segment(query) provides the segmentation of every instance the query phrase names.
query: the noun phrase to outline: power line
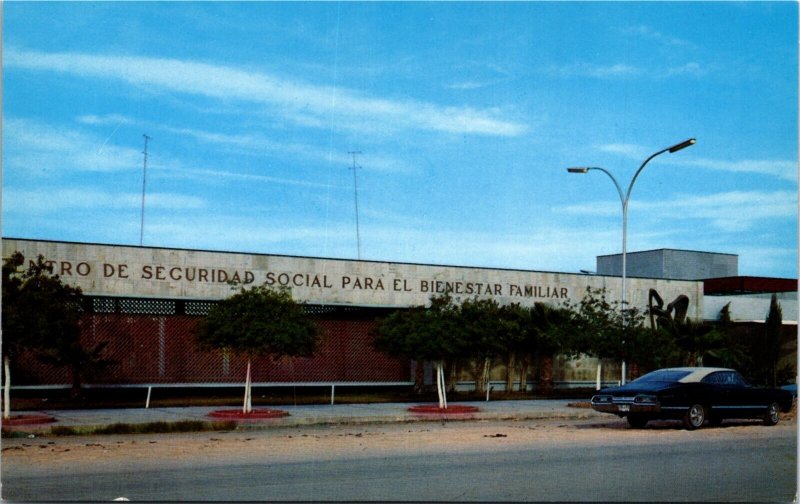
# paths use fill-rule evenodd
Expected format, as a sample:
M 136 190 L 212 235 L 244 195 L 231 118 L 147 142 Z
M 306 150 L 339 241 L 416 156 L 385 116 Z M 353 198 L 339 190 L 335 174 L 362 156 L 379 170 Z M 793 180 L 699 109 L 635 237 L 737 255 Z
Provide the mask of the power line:
M 146 184 L 146 176 L 148 153 L 148 141 L 152 138 L 147 135 L 143 134 L 144 139 L 143 162 L 143 179 L 142 188 L 141 211 L 140 234 L 140 239 L 139 244 L 141 247 L 143 243 L 144 221 L 145 204 Z
M 348 153 L 352 155 L 353 159 L 353 165 L 350 169 L 353 171 L 354 191 L 355 212 L 356 218 L 356 226 L 357 248 L 357 258 L 361 260 L 361 244 L 360 233 L 359 218 L 358 195 L 358 191 L 356 171 L 361 167 L 356 164 L 356 155 L 361 153 L 361 151 L 349 151 Z

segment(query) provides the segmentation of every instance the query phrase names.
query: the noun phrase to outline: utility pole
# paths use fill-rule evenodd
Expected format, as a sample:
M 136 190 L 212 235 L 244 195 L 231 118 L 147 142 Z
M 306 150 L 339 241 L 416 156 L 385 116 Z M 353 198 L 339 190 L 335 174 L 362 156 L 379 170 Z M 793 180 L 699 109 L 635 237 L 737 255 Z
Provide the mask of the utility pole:
M 148 154 L 148 141 L 152 138 L 145 134 L 143 134 L 144 139 L 143 162 L 143 179 L 142 188 L 141 211 L 140 234 L 140 238 L 139 245 L 142 246 L 143 242 L 144 220 L 145 205 L 146 183 L 146 174 Z
M 361 244 L 360 235 L 359 220 L 358 197 L 357 179 L 356 172 L 360 167 L 356 163 L 356 155 L 361 153 L 361 151 L 349 151 L 348 153 L 352 155 L 353 159 L 353 164 L 352 168 L 353 173 L 354 189 L 355 212 L 356 218 L 356 224 L 357 246 L 357 257 L 360 261 L 361 257 Z

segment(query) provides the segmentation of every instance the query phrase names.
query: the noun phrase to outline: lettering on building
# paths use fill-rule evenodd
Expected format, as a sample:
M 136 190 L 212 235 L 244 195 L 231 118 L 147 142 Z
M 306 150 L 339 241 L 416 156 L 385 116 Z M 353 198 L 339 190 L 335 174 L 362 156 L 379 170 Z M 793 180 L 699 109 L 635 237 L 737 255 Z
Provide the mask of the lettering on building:
M 561 285 L 518 284 L 501 281 L 474 281 L 463 279 L 430 279 L 407 278 L 396 272 L 392 275 L 365 275 L 320 273 L 304 271 L 255 270 L 239 268 L 187 265 L 180 266 L 154 263 L 148 264 L 134 264 L 123 262 L 98 262 L 86 260 L 47 260 L 46 264 L 67 281 L 89 277 L 97 281 L 121 280 L 130 282 L 165 283 L 172 285 L 223 284 L 247 285 L 264 283 L 268 286 L 295 289 L 309 289 L 313 291 L 374 292 L 387 292 L 431 295 L 444 294 L 456 297 L 485 297 L 530 298 L 545 300 L 563 300 L 569 298 L 569 289 Z

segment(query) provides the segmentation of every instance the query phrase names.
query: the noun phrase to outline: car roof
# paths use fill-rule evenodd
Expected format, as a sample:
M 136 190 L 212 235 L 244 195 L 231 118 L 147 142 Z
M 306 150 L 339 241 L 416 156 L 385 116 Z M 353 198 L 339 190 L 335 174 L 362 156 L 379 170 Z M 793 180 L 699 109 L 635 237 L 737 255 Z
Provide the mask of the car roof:
M 727 368 L 705 367 L 682 367 L 678 368 L 669 368 L 668 371 L 682 371 L 690 373 L 678 380 L 681 383 L 697 383 L 710 374 L 716 372 L 722 371 L 731 372 L 735 372 L 735 370 Z

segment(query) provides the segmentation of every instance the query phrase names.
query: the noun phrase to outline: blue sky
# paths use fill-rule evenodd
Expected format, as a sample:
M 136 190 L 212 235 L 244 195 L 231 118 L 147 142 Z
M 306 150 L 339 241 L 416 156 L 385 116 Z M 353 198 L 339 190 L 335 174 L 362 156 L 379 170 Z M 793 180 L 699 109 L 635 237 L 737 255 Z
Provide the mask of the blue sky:
M 798 4 L 792 2 L 454 3 L 266 3 L 6 2 L 3 7 L 3 234 L 10 237 L 137 245 L 140 238 L 144 134 L 149 135 L 143 245 L 341 258 L 359 256 L 351 151 L 357 151 L 358 225 L 362 259 L 571 272 L 595 269 L 595 256 L 621 251 L 621 205 L 611 180 L 601 173 L 568 174 L 565 167 L 587 165 L 607 168 L 625 186 L 648 155 L 694 136 L 696 146 L 654 158 L 638 178 L 629 205 L 628 251 L 673 248 L 738 254 L 740 275 L 797 277 Z

